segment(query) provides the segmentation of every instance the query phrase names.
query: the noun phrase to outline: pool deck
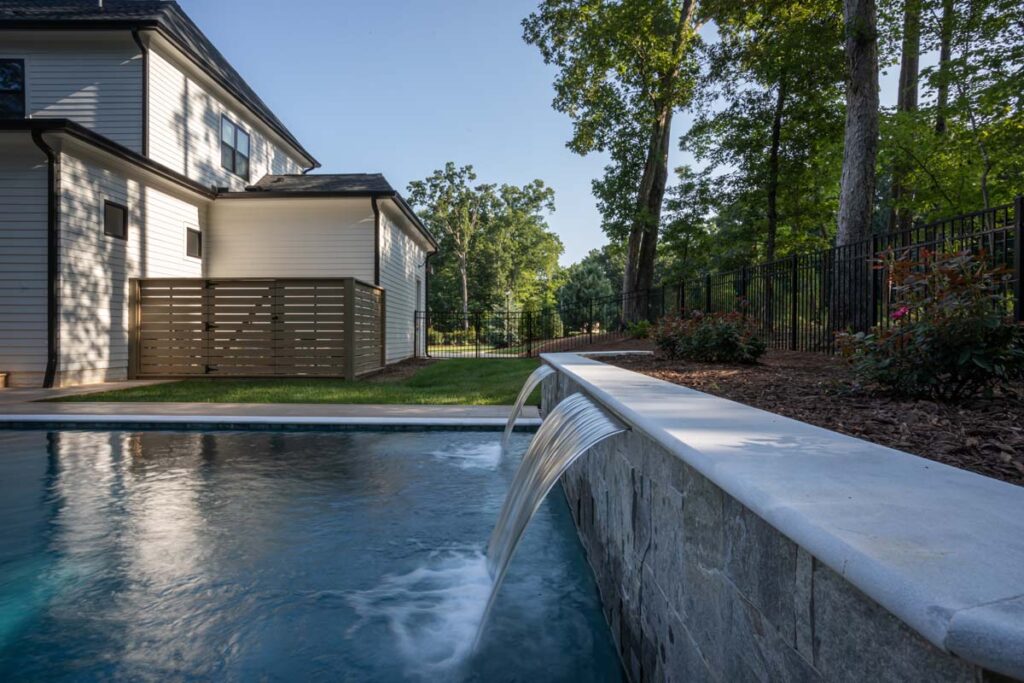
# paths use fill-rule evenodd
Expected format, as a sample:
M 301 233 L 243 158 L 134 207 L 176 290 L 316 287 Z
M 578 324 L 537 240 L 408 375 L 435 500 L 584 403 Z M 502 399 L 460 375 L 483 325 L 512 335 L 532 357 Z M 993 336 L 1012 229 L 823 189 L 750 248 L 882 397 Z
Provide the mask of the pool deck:
M 50 425 L 112 424 L 181 425 L 244 425 L 313 426 L 446 427 L 501 428 L 505 425 L 511 406 L 398 405 L 388 404 L 328 404 L 124 402 L 52 403 L 39 402 L 58 397 L 160 383 L 151 381 L 138 381 L 55 389 L 0 389 L 0 425 L 40 423 Z M 540 425 L 539 410 L 533 406 L 526 406 L 516 426 L 520 428 L 534 428 Z

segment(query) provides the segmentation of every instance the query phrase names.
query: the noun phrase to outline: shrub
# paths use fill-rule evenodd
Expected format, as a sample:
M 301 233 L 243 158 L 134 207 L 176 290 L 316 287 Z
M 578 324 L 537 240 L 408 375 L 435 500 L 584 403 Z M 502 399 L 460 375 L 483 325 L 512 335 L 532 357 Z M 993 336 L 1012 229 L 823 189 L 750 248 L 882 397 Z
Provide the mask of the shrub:
M 766 349 L 766 345 L 759 337 L 753 322 L 738 312 L 704 314 L 698 311 L 686 317 L 671 316 L 660 319 L 654 331 L 655 343 L 662 354 L 669 358 L 703 362 L 755 364 Z
M 638 321 L 626 323 L 626 331 L 629 336 L 634 339 L 647 339 L 650 335 L 652 326 L 650 322 L 644 318 Z
M 873 383 L 896 395 L 950 401 L 965 399 L 984 393 L 990 395 L 996 387 L 1009 381 L 1024 378 L 1024 329 L 1006 316 L 1002 292 L 1011 277 L 1006 268 L 993 268 L 969 252 L 937 254 L 924 250 L 919 259 L 895 256 L 890 250 L 879 261 L 877 267 L 889 273 L 892 296 L 889 320 L 866 333 L 838 334 L 839 350 L 851 361 L 855 374 L 863 381 Z

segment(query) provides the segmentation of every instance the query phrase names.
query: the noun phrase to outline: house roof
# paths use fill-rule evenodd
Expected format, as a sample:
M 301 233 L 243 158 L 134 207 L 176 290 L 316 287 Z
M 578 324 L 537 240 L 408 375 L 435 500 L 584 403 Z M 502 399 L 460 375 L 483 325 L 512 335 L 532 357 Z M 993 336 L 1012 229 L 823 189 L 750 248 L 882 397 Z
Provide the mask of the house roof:
M 396 191 L 381 174 L 314 174 L 292 175 L 266 175 L 247 189 L 251 191 L 266 191 L 296 193 L 317 193 L 342 194 L 349 193 L 357 195 L 378 194 L 396 194 Z
M 219 192 L 216 198 L 291 198 L 314 197 L 359 197 L 384 198 L 392 200 L 432 246 L 436 251 L 438 244 L 427 228 L 399 192 L 393 188 L 381 173 L 370 174 L 304 174 L 266 175 L 243 192 Z
M 157 30 L 193 60 L 204 72 L 239 100 L 267 125 L 308 159 L 315 168 L 320 164 L 299 142 L 197 26 L 173 0 L 104 0 L 101 8 L 98 0 L 0 0 L 0 29 L 107 30 Z

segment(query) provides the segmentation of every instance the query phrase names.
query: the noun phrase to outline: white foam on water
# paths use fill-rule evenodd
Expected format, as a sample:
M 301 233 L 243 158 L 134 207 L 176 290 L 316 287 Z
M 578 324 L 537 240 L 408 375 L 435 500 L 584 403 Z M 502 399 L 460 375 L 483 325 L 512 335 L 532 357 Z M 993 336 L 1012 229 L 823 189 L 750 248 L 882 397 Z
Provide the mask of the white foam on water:
M 445 450 L 437 450 L 430 452 L 431 456 L 451 463 L 462 469 L 481 469 L 496 470 L 502 459 L 502 444 L 499 440 L 458 445 Z
M 359 616 L 359 621 L 348 630 L 347 636 L 352 637 L 365 623 L 384 621 L 396 640 L 399 652 L 407 661 L 407 674 L 436 680 L 454 674 L 461 664 L 466 661 L 473 651 L 475 637 L 484 614 L 492 586 L 484 555 L 478 550 L 462 550 L 437 555 L 426 564 L 406 574 L 385 576 L 378 586 L 367 590 L 350 592 L 346 596 L 349 604 Z

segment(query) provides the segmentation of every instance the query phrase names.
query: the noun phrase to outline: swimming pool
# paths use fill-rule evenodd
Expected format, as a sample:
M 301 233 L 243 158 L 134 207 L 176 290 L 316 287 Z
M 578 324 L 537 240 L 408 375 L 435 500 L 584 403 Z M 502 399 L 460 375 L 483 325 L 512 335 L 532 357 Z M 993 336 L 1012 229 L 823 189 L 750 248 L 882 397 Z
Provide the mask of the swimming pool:
M 477 652 L 470 653 L 476 619 L 489 586 L 481 554 L 528 436 L 513 435 L 513 458 L 499 459 L 498 432 L 312 432 L 34 431 L 0 431 L 0 680 L 182 679 L 271 680 L 623 680 L 592 577 L 560 491 L 555 490 L 534 519 L 512 565 Z

